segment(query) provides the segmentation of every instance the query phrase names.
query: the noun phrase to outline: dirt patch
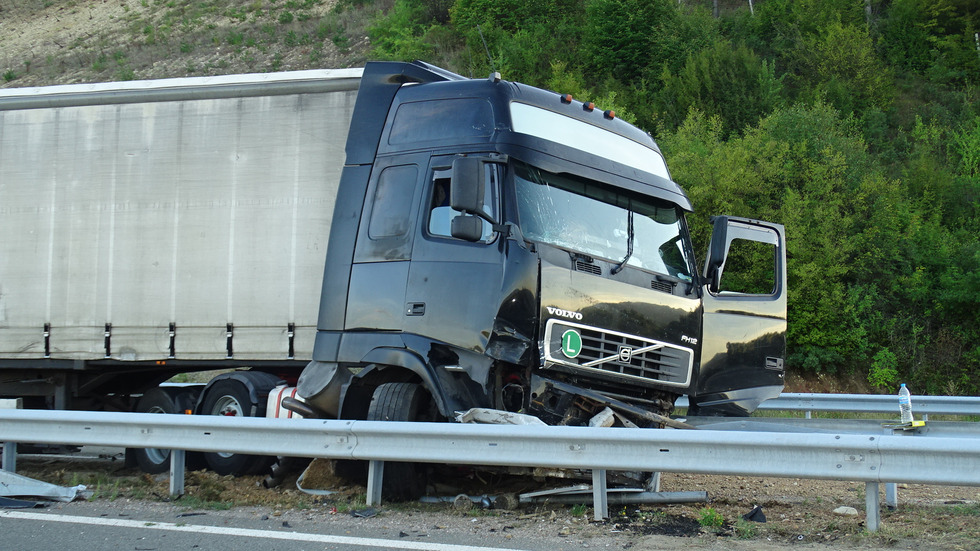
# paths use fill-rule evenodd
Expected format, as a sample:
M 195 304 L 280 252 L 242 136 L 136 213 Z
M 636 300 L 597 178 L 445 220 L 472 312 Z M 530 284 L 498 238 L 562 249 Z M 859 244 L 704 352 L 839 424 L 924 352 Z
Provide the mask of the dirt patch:
M 369 44 L 363 29 L 367 20 L 352 20 L 353 15 L 334 11 L 337 0 L 296 3 L 270 3 L 239 0 L 218 0 L 211 2 L 162 2 L 143 0 L 0 0 L 0 88 L 112 81 L 359 66 L 363 64 Z

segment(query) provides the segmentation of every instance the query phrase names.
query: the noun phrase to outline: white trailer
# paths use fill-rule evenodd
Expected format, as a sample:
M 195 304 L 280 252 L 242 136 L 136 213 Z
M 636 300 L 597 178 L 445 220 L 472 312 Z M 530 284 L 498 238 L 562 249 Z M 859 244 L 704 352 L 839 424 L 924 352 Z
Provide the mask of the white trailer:
M 345 146 L 361 69 L 312 71 L 0 90 L 0 396 L 25 398 L 27 406 L 66 409 L 132 409 L 136 397 L 179 372 L 236 367 L 259 367 L 264 376 L 237 377 L 246 389 L 296 377 L 312 356 L 333 206 L 345 158 Z M 175 388 L 150 391 L 141 411 L 165 411 L 191 399 Z M 265 405 L 265 396 L 251 404 L 213 403 L 214 412 L 254 414 Z

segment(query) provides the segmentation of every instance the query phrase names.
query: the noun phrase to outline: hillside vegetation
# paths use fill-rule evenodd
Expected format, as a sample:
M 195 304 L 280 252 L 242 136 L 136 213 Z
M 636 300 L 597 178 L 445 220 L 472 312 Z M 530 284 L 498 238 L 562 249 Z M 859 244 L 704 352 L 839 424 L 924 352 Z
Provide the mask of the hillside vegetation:
M 0 85 L 9 86 L 361 65 L 365 59 L 424 59 L 468 76 L 483 77 L 495 69 L 505 76 L 593 101 L 656 135 L 675 178 L 687 190 L 697 210 L 689 219 L 702 251 L 708 237 L 707 214 L 724 213 L 785 223 L 789 240 L 789 368 L 798 373 L 856 377 L 888 392 L 904 380 L 918 393 L 976 394 L 980 392 L 980 11 L 977 0 L 758 0 L 754 2 L 677 0 L 114 0 L 110 1 L 6 0 L 0 2 Z
M 351 15 L 336 7 L 336 0 L 27 0 L 0 0 L 0 86 L 36 86 L 40 85 L 293 70 L 313 68 L 336 68 L 363 65 L 368 44 L 363 28 L 365 18 L 352 22 Z

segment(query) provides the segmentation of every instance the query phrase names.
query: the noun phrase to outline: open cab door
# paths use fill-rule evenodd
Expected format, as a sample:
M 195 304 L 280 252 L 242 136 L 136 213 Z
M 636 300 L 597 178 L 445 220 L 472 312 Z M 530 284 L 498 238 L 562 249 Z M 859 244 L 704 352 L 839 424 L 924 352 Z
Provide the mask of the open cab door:
M 713 232 L 704 271 L 702 295 L 703 308 L 700 370 L 690 392 L 690 415 L 749 415 L 764 400 L 778 396 L 783 389 L 787 323 L 785 231 L 783 225 L 747 219 L 721 216 L 713 218 Z

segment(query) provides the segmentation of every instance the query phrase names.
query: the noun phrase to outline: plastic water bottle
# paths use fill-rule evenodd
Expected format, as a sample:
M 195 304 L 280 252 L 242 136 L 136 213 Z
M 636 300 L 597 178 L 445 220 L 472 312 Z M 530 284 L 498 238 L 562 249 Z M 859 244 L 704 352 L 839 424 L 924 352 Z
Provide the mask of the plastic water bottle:
M 898 398 L 902 424 L 908 424 L 913 422 L 913 418 L 911 406 L 911 398 L 910 393 L 905 384 L 902 382 L 898 394 Z

